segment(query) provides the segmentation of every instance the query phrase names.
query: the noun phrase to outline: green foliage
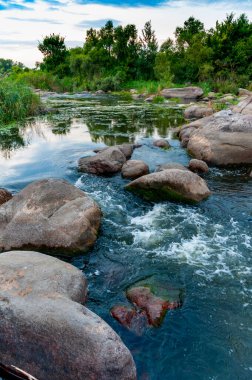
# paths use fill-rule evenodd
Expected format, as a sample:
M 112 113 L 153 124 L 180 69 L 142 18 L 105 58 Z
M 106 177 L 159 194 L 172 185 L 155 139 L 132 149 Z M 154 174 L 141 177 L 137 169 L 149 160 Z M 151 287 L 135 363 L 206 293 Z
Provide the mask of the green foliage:
M 14 62 L 14 61 L 10 59 L 6 59 L 0 58 L 0 76 L 3 76 L 12 72 L 13 71 L 21 71 L 24 69 L 24 65 L 22 63 L 18 62 Z
M 67 66 L 66 61 L 68 54 L 68 52 L 65 45 L 64 38 L 59 35 L 52 34 L 45 37 L 43 41 L 39 43 L 38 48 L 44 56 L 43 62 L 40 66 L 42 70 L 51 71 L 57 74 L 62 77 L 67 73 L 68 69 L 68 64 Z
M 154 70 L 155 75 L 157 79 L 158 79 L 167 86 L 171 86 L 173 78 L 173 76 L 171 72 L 171 68 L 165 52 L 159 52 L 156 56 Z
M 85 89 L 90 90 L 118 91 L 124 89 L 134 88 L 140 92 L 149 94 L 157 92 L 164 87 L 180 86 L 193 84 L 202 86 L 205 94 L 210 91 L 227 92 L 237 93 L 239 87 L 246 87 L 252 82 L 252 24 L 243 13 L 237 18 L 232 13 L 222 22 L 217 22 L 214 28 L 206 30 L 202 22 L 192 17 L 185 21 L 183 25 L 176 28 L 174 40 L 168 38 L 161 46 L 159 51 L 155 33 L 149 20 L 139 34 L 135 26 L 131 24 L 114 27 L 113 22 L 109 21 L 100 29 L 88 29 L 83 47 L 66 50 L 64 38 L 59 35 L 52 34 L 45 37 L 38 47 L 44 55 L 43 61 L 40 65 L 40 70 L 34 71 L 21 68 L 11 62 L 0 62 L 0 75 L 1 68 L 10 75 L 35 87 L 57 91 L 80 91 Z
M 165 99 L 163 96 L 155 96 L 152 103 L 156 104 L 163 103 L 164 103 Z
M 13 82 L 5 79 L 0 81 L 0 124 L 8 124 L 16 120 L 21 120 L 28 116 L 33 115 L 37 112 L 39 105 L 39 99 L 36 95 L 32 93 L 31 89 L 26 86 L 19 84 Z
M 126 90 L 135 89 L 138 93 L 142 93 L 151 94 L 159 92 L 162 88 L 162 86 L 159 81 L 154 81 L 136 80 L 132 80 L 125 83 L 124 82 L 123 88 Z

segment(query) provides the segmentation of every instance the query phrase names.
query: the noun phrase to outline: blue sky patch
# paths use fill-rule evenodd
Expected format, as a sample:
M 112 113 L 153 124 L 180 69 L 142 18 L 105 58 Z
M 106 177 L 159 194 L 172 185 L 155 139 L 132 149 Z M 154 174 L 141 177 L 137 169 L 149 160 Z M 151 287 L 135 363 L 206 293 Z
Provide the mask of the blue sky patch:
M 145 6 L 156 7 L 164 4 L 168 2 L 167 0 L 120 0 L 122 1 L 114 0 L 76 0 L 77 3 L 82 4 L 92 4 L 107 5 L 121 7 L 138 7 Z
M 102 27 L 107 23 L 105 22 L 109 21 L 109 20 L 113 22 L 114 26 L 116 26 L 120 24 L 121 22 L 119 20 L 111 19 L 100 19 L 96 20 L 85 20 L 77 24 L 76 26 L 80 28 L 98 28 Z

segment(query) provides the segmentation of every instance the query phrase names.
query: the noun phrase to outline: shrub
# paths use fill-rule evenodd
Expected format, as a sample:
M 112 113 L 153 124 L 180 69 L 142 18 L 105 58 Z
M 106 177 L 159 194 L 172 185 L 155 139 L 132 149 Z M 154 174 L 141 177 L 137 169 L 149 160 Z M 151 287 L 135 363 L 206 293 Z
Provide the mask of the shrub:
M 11 123 L 16 120 L 21 120 L 28 116 L 36 114 L 38 110 L 40 102 L 38 96 L 32 93 L 31 89 L 25 85 L 15 83 L 9 80 L 0 80 L 0 123 L 5 124 Z

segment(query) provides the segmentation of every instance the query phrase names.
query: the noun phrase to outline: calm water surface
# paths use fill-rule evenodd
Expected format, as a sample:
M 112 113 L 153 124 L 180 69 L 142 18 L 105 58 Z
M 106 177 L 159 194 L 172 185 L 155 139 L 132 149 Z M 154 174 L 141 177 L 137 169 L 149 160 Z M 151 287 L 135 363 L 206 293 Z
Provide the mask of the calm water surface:
M 247 178 L 245 168 L 235 171 L 212 168 L 205 177 L 213 194 L 208 200 L 196 206 L 190 206 L 168 202 L 156 204 L 145 202 L 122 188 L 127 183 L 119 174 L 108 179 L 79 173 L 76 169 L 78 159 L 91 153 L 94 148 L 126 142 L 142 142 L 142 147 L 135 150 L 132 159 L 144 159 L 153 171 L 158 164 L 171 161 L 187 164 L 189 159 L 185 150 L 181 149 L 178 141 L 173 135 L 170 128 L 180 125 L 183 121 L 180 108 L 129 102 L 114 97 L 79 99 L 51 99 L 50 104 L 58 110 L 57 114 L 30 120 L 18 128 L 0 132 L 0 185 L 16 193 L 34 180 L 49 177 L 64 178 L 91 195 L 100 205 L 104 215 L 100 235 L 94 248 L 89 254 L 72 260 L 73 264 L 82 269 L 89 280 L 89 296 L 88 307 L 99 315 L 112 326 L 132 352 L 137 365 L 139 380 L 213 380 L 252 379 L 252 278 L 251 274 L 252 248 L 252 180 Z M 110 308 L 116 304 L 126 304 L 125 289 L 136 282 L 152 276 L 168 285 L 182 288 L 184 295 L 183 308 L 168 313 L 161 328 L 148 329 L 141 338 L 121 327 L 109 314 Z M 168 152 L 152 146 L 152 139 L 158 137 L 167 137 L 172 147 Z

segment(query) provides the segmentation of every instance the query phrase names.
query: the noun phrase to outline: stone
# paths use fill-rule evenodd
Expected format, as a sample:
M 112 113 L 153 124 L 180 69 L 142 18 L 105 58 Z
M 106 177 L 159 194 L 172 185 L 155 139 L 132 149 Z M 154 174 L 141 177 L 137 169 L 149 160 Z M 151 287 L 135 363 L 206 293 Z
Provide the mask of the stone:
M 11 199 L 12 199 L 12 194 L 7 190 L 3 188 L 0 188 L 0 206 Z
M 188 203 L 192 203 L 201 201 L 207 198 L 211 193 L 207 186 L 206 182 L 196 174 L 188 171 L 177 169 L 169 169 L 143 176 L 131 182 L 125 186 L 126 189 L 133 192 L 147 200 L 154 201 L 168 200 L 185 202 Z
M 137 310 L 137 309 L 133 307 L 129 307 L 122 305 L 117 305 L 112 308 L 110 312 L 112 317 L 117 320 L 120 324 L 132 332 L 133 332 L 137 335 L 142 335 L 148 325 L 148 319 L 145 311 L 141 310 Z
M 232 111 L 235 113 L 239 113 L 243 115 L 252 115 L 252 96 L 250 96 L 248 97 L 237 104 L 236 106 L 232 107 Z
M 188 172 L 188 169 L 184 166 L 182 164 L 170 162 L 168 163 L 162 164 L 157 166 L 156 170 L 154 171 L 158 172 L 170 169 L 174 169 L 187 170 Z
M 156 327 L 160 326 L 165 315 L 167 310 L 171 310 L 179 307 L 181 303 L 174 301 L 176 302 L 170 302 L 164 299 L 153 294 L 150 288 L 145 286 L 137 286 L 139 287 L 134 287 L 128 290 L 126 294 L 129 301 L 136 305 L 140 309 L 145 311 L 148 319 L 149 324 Z
M 98 153 L 104 152 L 110 148 L 117 148 L 125 155 L 126 159 L 130 159 L 132 155 L 135 148 L 139 147 L 139 146 L 134 144 L 130 144 L 124 143 L 126 144 L 116 145 L 112 147 L 109 147 L 97 148 L 93 150 L 93 152 Z
M 176 88 L 164 89 L 161 91 L 161 95 L 166 98 L 173 98 L 192 99 L 197 99 L 203 96 L 203 90 L 199 87 L 186 87 L 182 88 Z
M 221 103 L 229 103 L 235 100 L 236 99 L 235 96 L 234 96 L 231 94 L 227 94 L 218 99 L 218 102 Z
M 239 92 L 238 95 L 241 96 L 252 96 L 252 92 L 246 89 L 239 88 Z
M 87 284 L 82 272 L 76 268 L 55 258 L 36 252 L 13 251 L 0 254 L 0 353 L 1 361 L 7 366 L 13 365 L 24 370 L 40 380 L 60 380 L 64 379 L 71 380 L 96 379 L 107 380 L 115 379 L 122 380 L 136 380 L 136 369 L 131 355 L 117 334 L 99 317 L 82 305 L 86 298 Z
M 228 117 L 234 113 L 230 110 L 223 110 L 211 116 L 206 117 L 193 121 L 188 124 L 184 125 L 180 128 L 179 134 L 179 138 L 181 141 L 181 146 L 185 148 L 187 147 L 189 139 L 192 133 L 196 130 L 203 127 L 210 121 L 214 119 L 220 117 L 224 117 L 222 118 Z
M 155 140 L 153 143 L 154 146 L 165 149 L 169 149 L 170 147 L 170 145 L 168 141 L 164 139 L 157 139 L 159 140 Z
M 130 179 L 135 179 L 144 175 L 149 174 L 149 168 L 147 164 L 143 161 L 139 160 L 132 160 L 128 161 L 123 165 L 121 175 L 122 173 L 122 177 Z
M 211 100 L 213 100 L 217 98 L 217 93 L 213 92 L 209 92 L 208 94 L 208 98 Z
M 203 126 L 194 130 L 189 134 L 187 147 L 189 154 L 198 159 L 206 162 L 207 164 L 219 166 L 238 165 L 252 164 L 252 115 L 244 115 L 237 113 L 232 113 L 231 111 L 228 113 L 219 112 L 203 122 Z
M 151 101 L 152 103 L 155 97 L 155 95 L 152 95 L 148 97 L 145 99 L 145 102 L 151 103 Z
M 95 93 L 95 94 L 100 95 L 102 95 L 106 93 L 104 91 L 100 89 L 99 91 L 98 89 Z
M 136 146 L 132 144 L 128 144 L 127 143 L 123 144 L 114 146 L 117 147 L 125 156 L 127 160 L 130 159 Z
M 184 117 L 187 119 L 199 119 L 204 117 L 211 116 L 214 112 L 212 108 L 211 107 L 201 106 L 193 105 L 195 106 L 191 106 L 185 109 L 184 113 Z
M 56 179 L 44 179 L 30 184 L 16 195 L 12 199 L 0 206 L 0 252 L 15 249 L 34 249 L 69 255 L 80 254 L 85 252 L 92 247 L 96 240 L 100 224 L 101 216 L 101 212 L 99 206 L 85 193 L 71 184 L 64 180 Z
M 208 166 L 204 161 L 196 159 L 191 159 L 188 166 L 189 168 L 192 172 L 201 173 L 207 173 L 209 170 Z
M 109 147 L 96 154 L 95 156 L 89 157 L 84 157 L 79 159 L 78 163 L 78 167 L 79 171 L 99 175 L 112 175 L 120 171 L 121 171 L 123 165 L 126 161 L 126 157 L 124 153 L 117 147 Z
M 143 99 L 143 96 L 141 94 L 133 93 L 132 95 L 132 99 L 135 100 L 139 100 Z

